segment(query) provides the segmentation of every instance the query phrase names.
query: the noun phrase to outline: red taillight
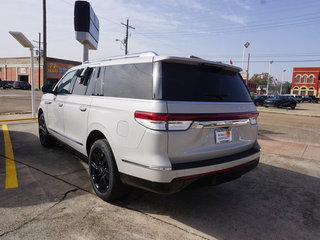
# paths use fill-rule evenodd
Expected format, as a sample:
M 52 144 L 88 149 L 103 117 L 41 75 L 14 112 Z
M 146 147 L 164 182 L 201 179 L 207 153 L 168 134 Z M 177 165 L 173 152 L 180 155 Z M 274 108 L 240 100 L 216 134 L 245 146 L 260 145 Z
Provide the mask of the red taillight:
M 137 119 L 141 119 L 153 121 L 168 121 L 168 114 L 164 113 L 157 113 L 147 112 L 137 111 L 134 113 L 134 117 Z
M 140 111 L 136 111 L 134 114 L 135 119 L 142 125 L 151 129 L 158 130 L 187 130 L 191 125 L 193 121 L 215 121 L 226 120 L 247 119 L 256 118 L 259 114 L 258 112 L 254 111 L 255 112 L 234 113 L 225 113 L 203 114 L 192 114 L 170 113 L 171 114 L 163 113 L 157 113 Z
M 186 120 L 188 121 L 182 120 L 175 120 L 173 119 L 171 114 L 161 113 L 154 113 L 150 112 L 136 111 L 134 115 L 137 122 L 146 127 L 155 130 L 164 130 L 179 131 L 186 130 L 191 126 L 192 122 L 193 121 Z

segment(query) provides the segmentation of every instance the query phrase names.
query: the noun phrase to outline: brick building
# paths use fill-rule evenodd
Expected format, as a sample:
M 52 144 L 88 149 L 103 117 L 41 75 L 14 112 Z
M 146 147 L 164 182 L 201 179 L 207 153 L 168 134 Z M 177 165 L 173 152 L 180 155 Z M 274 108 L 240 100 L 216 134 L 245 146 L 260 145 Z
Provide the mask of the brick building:
M 293 68 L 293 73 L 291 89 L 291 94 L 296 94 L 304 96 L 307 95 L 313 95 L 317 97 L 320 97 L 320 67 L 297 67 Z
M 247 83 L 247 87 L 250 93 L 256 93 L 257 87 L 258 89 L 258 84 L 254 81 L 249 80 L 247 81 L 246 82 L 247 78 L 247 74 L 246 72 L 242 72 L 240 73 L 245 83 Z
M 0 58 L 0 77 L 2 80 L 21 81 L 25 81 L 31 84 L 31 80 L 30 71 L 31 73 L 30 57 L 19 57 L 17 58 Z M 47 73 L 46 77 L 47 79 L 47 83 L 54 86 L 57 82 L 68 69 L 74 66 L 81 64 L 81 62 L 67 60 L 54 58 L 49 58 L 48 56 L 47 61 Z M 39 58 L 35 56 L 34 61 L 34 75 L 35 89 L 40 88 L 43 84 L 43 58 L 40 59 L 40 70 L 39 67 Z M 40 75 L 40 83 L 39 80 L 39 73 Z

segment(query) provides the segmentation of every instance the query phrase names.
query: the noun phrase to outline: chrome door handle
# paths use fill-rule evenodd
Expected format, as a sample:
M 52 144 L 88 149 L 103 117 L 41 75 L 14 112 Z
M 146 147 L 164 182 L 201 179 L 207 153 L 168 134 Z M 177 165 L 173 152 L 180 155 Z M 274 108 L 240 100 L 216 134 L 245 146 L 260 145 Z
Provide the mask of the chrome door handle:
M 87 109 L 88 108 L 84 106 L 80 106 L 79 109 L 80 111 L 85 112 Z
M 58 107 L 62 107 L 63 105 L 63 103 L 58 103 Z

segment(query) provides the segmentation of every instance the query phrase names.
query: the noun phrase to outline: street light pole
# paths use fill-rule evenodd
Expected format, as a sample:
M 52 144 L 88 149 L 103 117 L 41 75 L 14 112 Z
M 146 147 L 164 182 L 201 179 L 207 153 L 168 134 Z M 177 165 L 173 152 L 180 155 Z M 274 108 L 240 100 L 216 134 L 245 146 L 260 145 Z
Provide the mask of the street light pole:
M 280 94 L 282 94 L 282 87 L 284 79 L 284 73 L 286 72 L 285 68 L 282 73 L 282 77 L 280 89 Z
M 35 107 L 34 90 L 35 86 L 34 85 L 34 48 L 32 47 L 30 48 L 31 56 L 30 62 L 31 64 L 31 74 L 30 72 L 31 78 L 31 89 L 32 111 L 32 118 L 36 117 L 35 116 Z
M 269 95 L 269 85 L 270 75 L 271 69 L 271 65 L 273 62 L 274 61 L 270 61 L 269 64 L 269 68 L 267 82 L 267 95 Z
M 34 119 L 35 115 L 35 110 L 34 91 L 34 54 L 33 56 L 34 47 L 32 43 L 25 37 L 23 33 L 19 32 L 9 31 L 9 32 L 23 47 L 31 49 L 30 50 L 31 54 L 30 58 L 31 70 L 30 76 L 31 74 L 31 92 L 32 110 L 32 116 Z
M 246 42 L 243 47 L 243 51 L 242 62 L 242 68 L 241 66 L 242 70 L 244 66 L 244 59 L 245 53 L 245 49 L 249 47 L 248 46 L 251 44 L 248 42 Z
M 247 72 L 246 85 L 248 85 L 249 75 L 249 67 L 250 57 L 250 53 L 248 53 L 248 59 L 247 68 Z

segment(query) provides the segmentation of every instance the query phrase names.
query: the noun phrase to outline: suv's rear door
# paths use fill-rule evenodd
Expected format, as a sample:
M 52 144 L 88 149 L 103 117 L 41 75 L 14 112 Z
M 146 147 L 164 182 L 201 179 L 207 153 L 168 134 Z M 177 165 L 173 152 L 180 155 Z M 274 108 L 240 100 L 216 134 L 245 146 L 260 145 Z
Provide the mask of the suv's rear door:
M 251 149 L 255 143 L 257 136 L 257 127 L 251 124 L 249 118 L 251 117 L 252 123 L 257 124 L 254 121 L 257 114 L 256 109 L 251 99 L 248 91 L 243 81 L 238 72 L 221 67 L 202 64 L 190 64 L 182 63 L 162 62 L 162 70 L 161 74 L 162 84 L 162 99 L 167 101 L 168 113 L 174 119 L 178 119 L 174 129 L 168 131 L 168 153 L 172 163 L 177 163 L 199 161 L 222 157 L 242 152 Z M 186 126 L 183 122 L 188 122 L 192 125 L 187 129 L 179 129 L 179 124 Z

